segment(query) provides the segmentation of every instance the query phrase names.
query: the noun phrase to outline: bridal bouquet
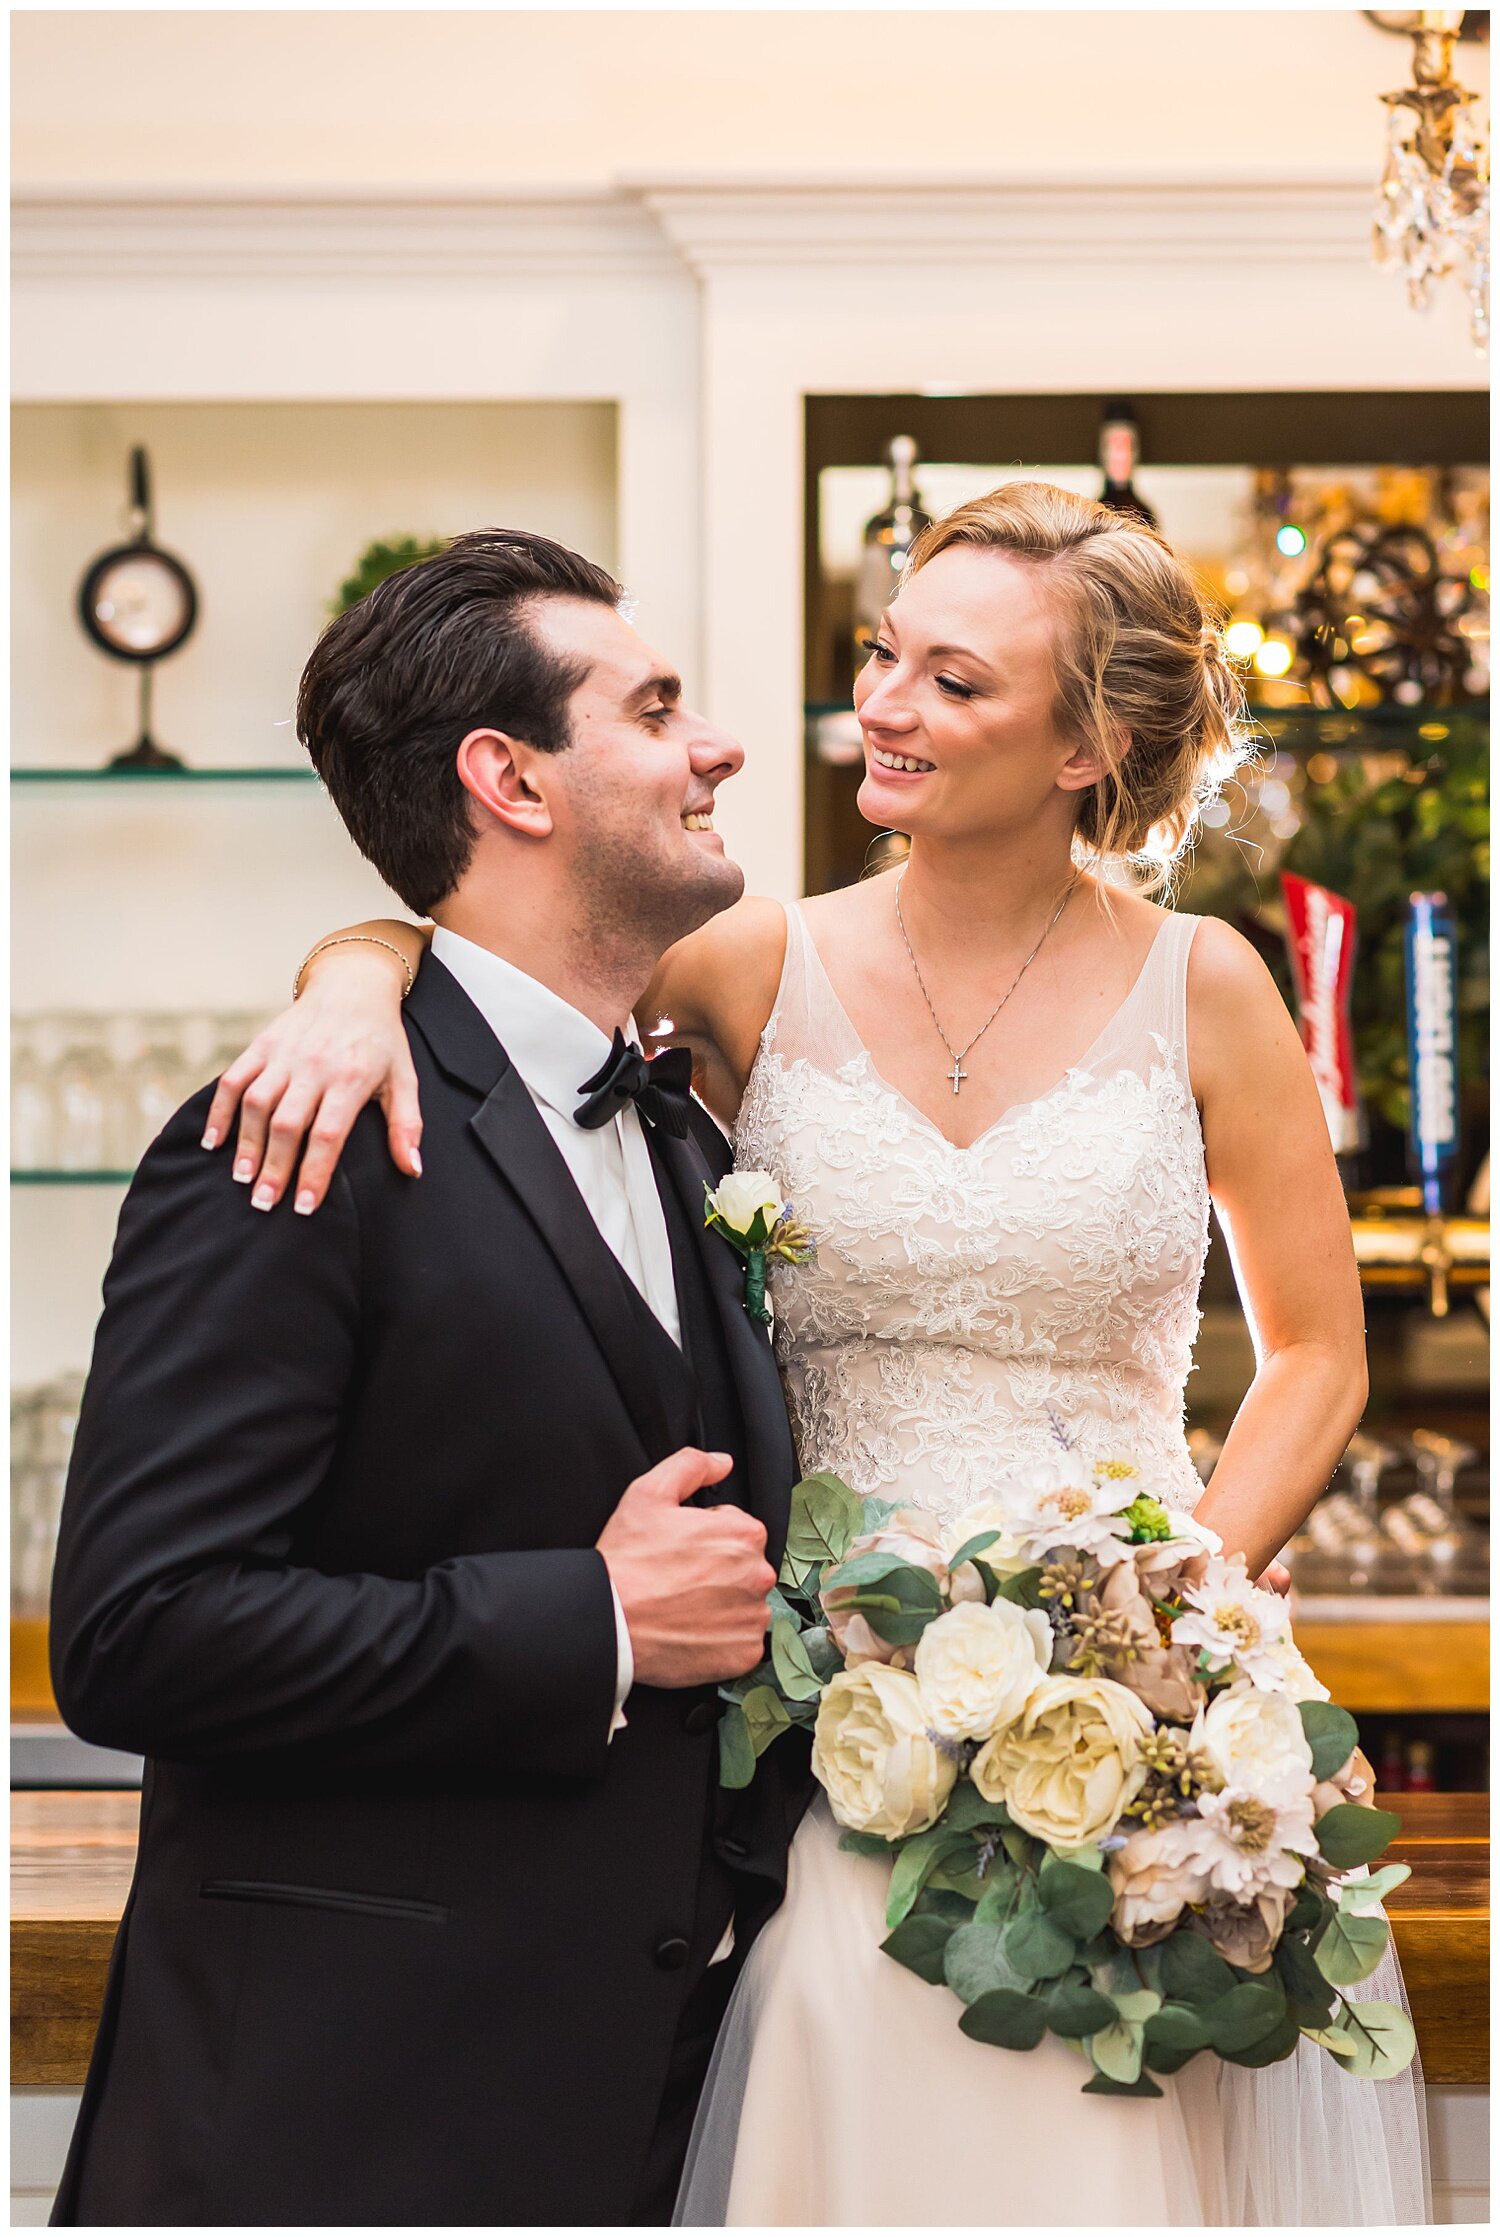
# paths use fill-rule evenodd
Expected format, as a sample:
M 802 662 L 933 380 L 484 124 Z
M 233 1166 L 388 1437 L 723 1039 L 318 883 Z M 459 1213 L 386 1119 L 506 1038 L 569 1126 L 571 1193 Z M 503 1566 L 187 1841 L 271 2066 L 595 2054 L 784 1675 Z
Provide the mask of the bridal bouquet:
M 1069 1447 L 1017 1472 L 946 1534 L 930 1516 L 859 1496 L 829 1473 L 798 1485 L 765 1663 L 725 1692 L 720 1773 L 728 1786 L 748 1785 L 762 1751 L 793 1725 L 812 1727 L 813 1765 L 849 1848 L 892 1860 L 884 1952 L 962 2001 L 961 2030 L 979 2041 L 1027 2051 L 1050 2032 L 1080 2052 L 1093 2070 L 1085 2092 L 1159 2097 L 1157 2082 L 1204 2051 L 1252 2068 L 1289 2057 L 1304 2034 L 1355 2076 L 1383 2079 L 1408 2065 L 1416 2044 L 1401 2008 L 1346 1997 L 1378 1964 L 1390 1934 L 1379 1904 L 1410 1867 L 1365 1872 L 1399 1830 L 1399 1818 L 1370 1806 L 1353 1717 L 1330 1702 L 1293 1643 L 1284 1601 L 1256 1586 L 1210 1531 L 1151 1496 L 1138 1469 L 1124 1461 L 1091 1467 Z

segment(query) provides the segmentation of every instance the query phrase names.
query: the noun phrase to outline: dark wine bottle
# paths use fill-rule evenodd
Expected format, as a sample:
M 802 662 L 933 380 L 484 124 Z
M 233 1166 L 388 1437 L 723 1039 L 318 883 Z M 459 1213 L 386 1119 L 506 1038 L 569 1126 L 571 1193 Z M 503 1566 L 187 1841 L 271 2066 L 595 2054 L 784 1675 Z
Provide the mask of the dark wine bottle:
M 1159 526 L 1157 516 L 1135 489 L 1133 476 L 1140 459 L 1139 429 L 1131 403 L 1116 399 L 1105 405 L 1101 423 L 1099 458 L 1104 480 L 1098 501 L 1112 510 L 1133 514 L 1151 528 Z

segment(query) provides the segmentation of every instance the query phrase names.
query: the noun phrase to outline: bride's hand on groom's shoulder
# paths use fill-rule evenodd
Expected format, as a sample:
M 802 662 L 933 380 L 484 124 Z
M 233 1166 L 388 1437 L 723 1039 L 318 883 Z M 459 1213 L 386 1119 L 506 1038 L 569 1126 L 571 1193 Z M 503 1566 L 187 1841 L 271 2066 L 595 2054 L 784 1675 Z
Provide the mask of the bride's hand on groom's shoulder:
M 268 1025 L 220 1077 L 207 1120 L 203 1146 L 211 1149 L 224 1139 L 240 1114 L 233 1169 L 235 1179 L 251 1187 L 255 1208 L 269 1210 L 280 1200 L 296 1171 L 295 1211 L 309 1214 L 321 1204 L 355 1120 L 368 1101 L 378 1100 L 386 1115 L 390 1153 L 400 1171 L 419 1176 L 422 1123 L 417 1081 L 400 1015 L 400 983 L 378 951 L 347 949 L 326 970 L 310 978 L 300 997 Z

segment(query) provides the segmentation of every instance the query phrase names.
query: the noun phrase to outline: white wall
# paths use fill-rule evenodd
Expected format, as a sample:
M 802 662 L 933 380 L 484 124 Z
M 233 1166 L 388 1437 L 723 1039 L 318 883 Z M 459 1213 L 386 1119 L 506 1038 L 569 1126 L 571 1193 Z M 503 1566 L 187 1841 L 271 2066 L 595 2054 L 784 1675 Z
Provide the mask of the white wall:
M 97 182 L 239 186 L 458 185 L 494 192 L 513 186 L 711 171 L 757 178 L 963 172 L 998 177 L 1350 177 L 1378 171 L 1384 117 L 1377 96 L 1408 78 L 1410 44 L 1377 31 L 1356 8 L 1077 12 L 1056 7 L 973 11 L 475 12 L 24 12 L 13 16 L 13 171 L 19 185 Z M 1482 85 L 1483 50 L 1465 48 L 1461 67 L 1470 84 Z
M 526 525 L 615 566 L 615 414 L 610 404 L 556 403 L 275 403 L 67 404 L 16 406 L 12 416 L 12 761 L 98 765 L 135 737 L 135 675 L 94 648 L 75 617 L 78 586 L 87 561 L 123 537 L 127 459 L 133 443 L 149 448 L 155 481 L 157 538 L 186 562 L 198 583 L 201 610 L 193 638 L 157 672 L 158 736 L 195 766 L 305 762 L 289 723 L 298 675 L 335 595 L 365 545 L 379 536 L 447 534 L 482 525 Z

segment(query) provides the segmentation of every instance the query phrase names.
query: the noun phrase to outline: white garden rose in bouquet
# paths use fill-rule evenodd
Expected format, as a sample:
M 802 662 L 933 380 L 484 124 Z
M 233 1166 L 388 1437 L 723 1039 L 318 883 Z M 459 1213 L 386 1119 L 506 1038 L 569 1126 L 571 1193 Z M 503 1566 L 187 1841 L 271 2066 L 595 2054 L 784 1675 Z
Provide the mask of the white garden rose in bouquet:
M 1255 1586 L 1214 1535 L 1162 1501 L 1127 1456 L 1091 1465 L 1060 1435 L 1058 1456 L 996 1479 L 993 1496 L 955 1524 L 858 1494 L 827 1473 L 796 1487 L 765 1662 L 726 1694 L 719 1749 L 725 1783 L 747 1785 L 764 1750 L 795 1727 L 811 1732 L 813 1765 L 848 1847 L 891 1864 L 884 1952 L 962 2002 L 961 2031 L 980 2042 L 1026 2051 L 1051 2032 L 1084 2053 L 1090 2094 L 1161 2095 L 1161 2080 L 1202 2053 L 1253 2066 L 1289 2057 L 1305 2035 L 1357 2077 L 1381 2078 L 1409 2062 L 1415 2040 L 1404 2012 L 1345 1993 L 1374 1969 L 1389 1939 L 1379 1900 L 1408 1875 L 1405 1865 L 1347 1877 L 1380 1857 L 1400 1821 L 1375 1808 L 1353 1718 L 1332 1703 L 1294 1645 L 1284 1603 Z
M 1036 1688 L 1020 1716 L 990 1737 L 969 1767 L 974 1786 L 988 1801 L 1004 1803 L 1012 1820 L 1040 1840 L 1060 1849 L 1083 1848 L 1113 1830 L 1147 1777 L 1142 1743 L 1155 1731 L 1151 1716 L 1134 1694 L 1109 1680 L 1059 1676 L 1047 1678 Z
M 923 1713 L 935 1729 L 948 1740 L 977 1740 L 1011 1724 L 1026 1708 L 1044 1682 L 1052 1651 L 1052 1634 L 1047 1619 L 1039 1610 L 1023 1610 L 999 1598 L 991 1604 L 959 1604 L 929 1624 L 915 1648 L 914 1666 Z
M 957 1778 L 957 1764 L 930 1738 L 920 1693 L 904 1676 L 877 1663 L 838 1673 L 825 1690 L 813 1742 L 813 1766 L 841 1822 L 855 1830 L 893 1840 L 926 1830 L 936 1821 Z

